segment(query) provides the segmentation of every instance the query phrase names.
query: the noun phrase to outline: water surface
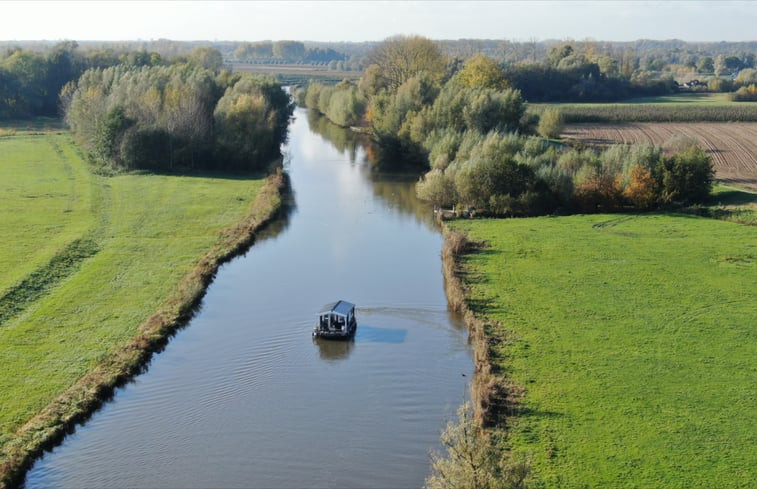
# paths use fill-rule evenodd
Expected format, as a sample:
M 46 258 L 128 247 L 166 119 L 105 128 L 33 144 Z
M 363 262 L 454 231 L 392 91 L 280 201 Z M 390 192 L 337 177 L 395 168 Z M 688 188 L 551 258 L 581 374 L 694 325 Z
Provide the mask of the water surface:
M 438 447 L 439 432 L 466 396 L 472 365 L 466 332 L 458 319 L 448 313 L 440 262 L 441 235 L 432 222 L 430 210 L 415 199 L 412 179 L 376 176 L 356 135 L 297 109 L 290 130 L 287 167 L 294 193 L 289 213 L 244 255 L 221 267 L 196 316 L 152 361 L 147 372 L 117 392 L 114 399 L 34 466 L 27 476 L 26 487 L 126 487 L 391 488 L 420 487 L 429 471 L 429 451 Z M 354 342 L 313 341 L 310 334 L 321 305 L 343 298 L 357 305 L 358 328 Z

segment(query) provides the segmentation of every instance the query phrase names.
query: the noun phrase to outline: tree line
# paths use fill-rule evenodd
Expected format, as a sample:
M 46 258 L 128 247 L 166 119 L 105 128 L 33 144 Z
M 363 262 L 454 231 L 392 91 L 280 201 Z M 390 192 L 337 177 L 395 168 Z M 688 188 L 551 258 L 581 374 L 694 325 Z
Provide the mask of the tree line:
M 118 168 L 159 170 L 204 169 L 243 171 L 259 169 L 278 154 L 280 145 L 284 141 L 293 106 L 289 97 L 274 78 L 237 75 L 223 69 L 223 56 L 217 49 L 198 45 L 186 53 L 167 57 L 154 51 L 92 48 L 82 51 L 76 42 L 62 42 L 41 51 L 11 47 L 0 58 L 0 119 L 21 119 L 39 116 L 58 116 L 62 113 L 78 141 L 96 164 Z
M 689 141 L 669 151 L 645 146 L 615 146 L 602 151 L 570 149 L 533 135 L 537 121 L 527 114 L 523 92 L 512 85 L 511 73 L 494 60 L 482 55 L 473 56 L 463 64 L 445 57 L 432 41 L 417 36 L 392 38 L 377 46 L 368 58 L 371 62 L 357 84 L 343 82 L 330 88 L 315 83 L 300 91 L 297 99 L 341 125 L 366 125 L 379 149 L 380 164 L 400 163 L 425 169 L 426 173 L 417 186 L 418 196 L 440 206 L 473 207 L 480 214 L 517 216 L 577 212 L 610 212 L 628 208 L 644 209 L 700 202 L 709 195 L 713 177 L 711 161 L 704 151 Z M 542 115 L 539 131 L 546 136 L 558 135 L 561 115 L 548 112 Z M 554 54 L 552 63 L 558 66 L 573 53 L 567 49 Z
M 148 66 L 134 67 L 121 65 L 103 69 L 88 69 L 78 81 L 69 83 L 62 91 L 66 119 L 78 141 L 94 161 L 102 165 L 120 168 L 157 170 L 202 169 L 245 171 L 261 169 L 272 158 L 279 154 L 279 147 L 285 138 L 292 107 L 289 97 L 274 78 L 268 77 L 232 74 L 227 71 L 216 71 L 191 63 L 180 63 L 169 66 Z
M 247 61 L 259 59 L 268 60 L 282 60 L 293 63 L 300 62 L 314 63 L 319 62 L 342 61 L 347 59 L 346 55 L 330 48 L 306 48 L 304 43 L 297 41 L 289 41 L 285 40 L 276 42 L 268 41 L 263 41 L 251 43 L 248 42 L 240 43 L 233 53 L 233 58 L 239 61 Z
M 78 79 L 87 69 L 102 69 L 115 66 L 139 67 L 148 66 L 165 66 L 177 63 L 190 63 L 213 70 L 221 69 L 224 59 L 218 50 L 207 47 L 196 47 L 187 54 L 167 57 L 156 52 L 143 49 L 127 50 L 117 48 L 81 50 L 75 41 L 65 41 L 44 50 L 25 49 L 13 46 L 6 49 L 0 56 L 0 119 L 22 119 L 39 116 L 55 117 L 61 114 L 59 95 L 65 84 Z

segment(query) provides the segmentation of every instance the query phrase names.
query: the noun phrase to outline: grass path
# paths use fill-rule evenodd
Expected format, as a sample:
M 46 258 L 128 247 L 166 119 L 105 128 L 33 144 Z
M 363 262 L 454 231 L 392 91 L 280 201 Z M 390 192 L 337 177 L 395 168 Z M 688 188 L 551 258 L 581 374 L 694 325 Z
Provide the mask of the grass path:
M 101 385 L 107 387 L 131 369 L 154 341 L 159 341 L 200 295 L 219 261 L 249 239 L 249 233 L 277 209 L 278 196 L 269 191 L 259 199 L 265 180 L 195 176 L 127 175 L 105 177 L 93 175 L 66 135 L 20 135 L 0 139 L 0 204 L 9 211 L 0 223 L 0 308 L 2 314 L 3 297 L 15 292 L 10 303 L 22 296 L 22 307 L 7 313 L 0 324 L 0 451 L 0 472 L 7 472 L 11 460 L 40 447 L 40 438 L 49 438 L 65 419 L 74 419 L 101 395 Z M 61 408 L 28 423 L 54 401 Z M 105 365 L 101 380 L 87 377 Z
M 696 217 L 657 215 L 632 216 L 596 215 L 553 218 L 457 221 L 451 225 L 488 244 L 484 250 L 463 257 L 469 301 L 475 311 L 503 325 L 489 331 L 493 368 L 526 389 L 508 437 L 515 451 L 532 459 L 538 487 L 561 488 L 599 487 L 692 488 L 757 486 L 757 413 L 755 398 L 757 373 L 757 228 Z M 508 342 L 497 341 L 507 331 Z

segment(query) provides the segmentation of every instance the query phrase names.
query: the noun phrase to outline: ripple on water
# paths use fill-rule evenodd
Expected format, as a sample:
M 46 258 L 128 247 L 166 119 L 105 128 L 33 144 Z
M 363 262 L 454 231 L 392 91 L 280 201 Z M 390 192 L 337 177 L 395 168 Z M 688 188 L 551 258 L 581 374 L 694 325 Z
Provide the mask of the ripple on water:
M 340 151 L 308 126 L 307 118 L 299 108 L 287 145 L 291 154 L 290 174 L 298 210 L 292 213 L 280 234 L 222 267 L 191 324 L 176 335 L 161 354 L 155 356 L 147 373 L 118 391 L 114 399 L 50 454 L 36 464 L 27 479 L 27 487 L 333 487 L 420 487 L 429 470 L 428 452 L 438 446 L 439 431 L 465 397 L 472 367 L 465 329 L 447 310 L 439 259 L 439 233 L 421 219 L 418 204 L 412 202 L 412 182 L 384 181 L 376 188 L 362 151 Z M 341 342 L 314 341 L 310 334 L 319 307 L 340 297 L 357 303 L 358 328 L 354 340 Z

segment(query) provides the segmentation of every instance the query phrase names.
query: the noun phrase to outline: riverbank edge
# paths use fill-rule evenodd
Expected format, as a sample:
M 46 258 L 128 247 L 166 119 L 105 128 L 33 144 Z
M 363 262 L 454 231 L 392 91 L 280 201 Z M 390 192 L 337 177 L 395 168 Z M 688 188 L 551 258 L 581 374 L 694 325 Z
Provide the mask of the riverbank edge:
M 445 291 L 450 308 L 463 316 L 464 322 L 469 331 L 469 340 L 473 346 L 474 373 L 470 388 L 475 420 L 483 428 L 495 428 L 504 429 L 509 418 L 516 414 L 516 407 L 524 392 L 522 387 L 514 383 L 494 367 L 490 359 L 490 349 L 492 345 L 509 342 L 509 336 L 505 328 L 500 324 L 481 314 L 474 313 L 467 298 L 467 287 L 464 282 L 465 268 L 460 258 L 484 247 L 483 243 L 472 241 L 467 234 L 451 228 L 441 220 L 443 237 L 442 253 L 442 263 Z
M 162 350 L 176 331 L 187 324 L 195 312 L 220 266 L 246 251 L 254 242 L 258 232 L 279 216 L 283 208 L 284 196 L 289 184 L 286 174 L 279 169 L 269 176 L 254 201 L 247 216 L 236 225 L 221 232 L 220 242 L 202 257 L 195 267 L 177 285 L 174 291 L 163 303 L 157 311 L 140 325 L 136 336 L 126 344 L 113 350 L 102 362 L 76 382 L 18 430 L 15 437 L 2 449 L 6 458 L 0 465 L 0 489 L 6 489 L 19 486 L 34 462 L 47 450 L 60 443 L 66 434 L 73 432 L 77 424 L 84 422 L 106 401 L 112 397 L 115 390 L 145 370 L 153 354 Z

